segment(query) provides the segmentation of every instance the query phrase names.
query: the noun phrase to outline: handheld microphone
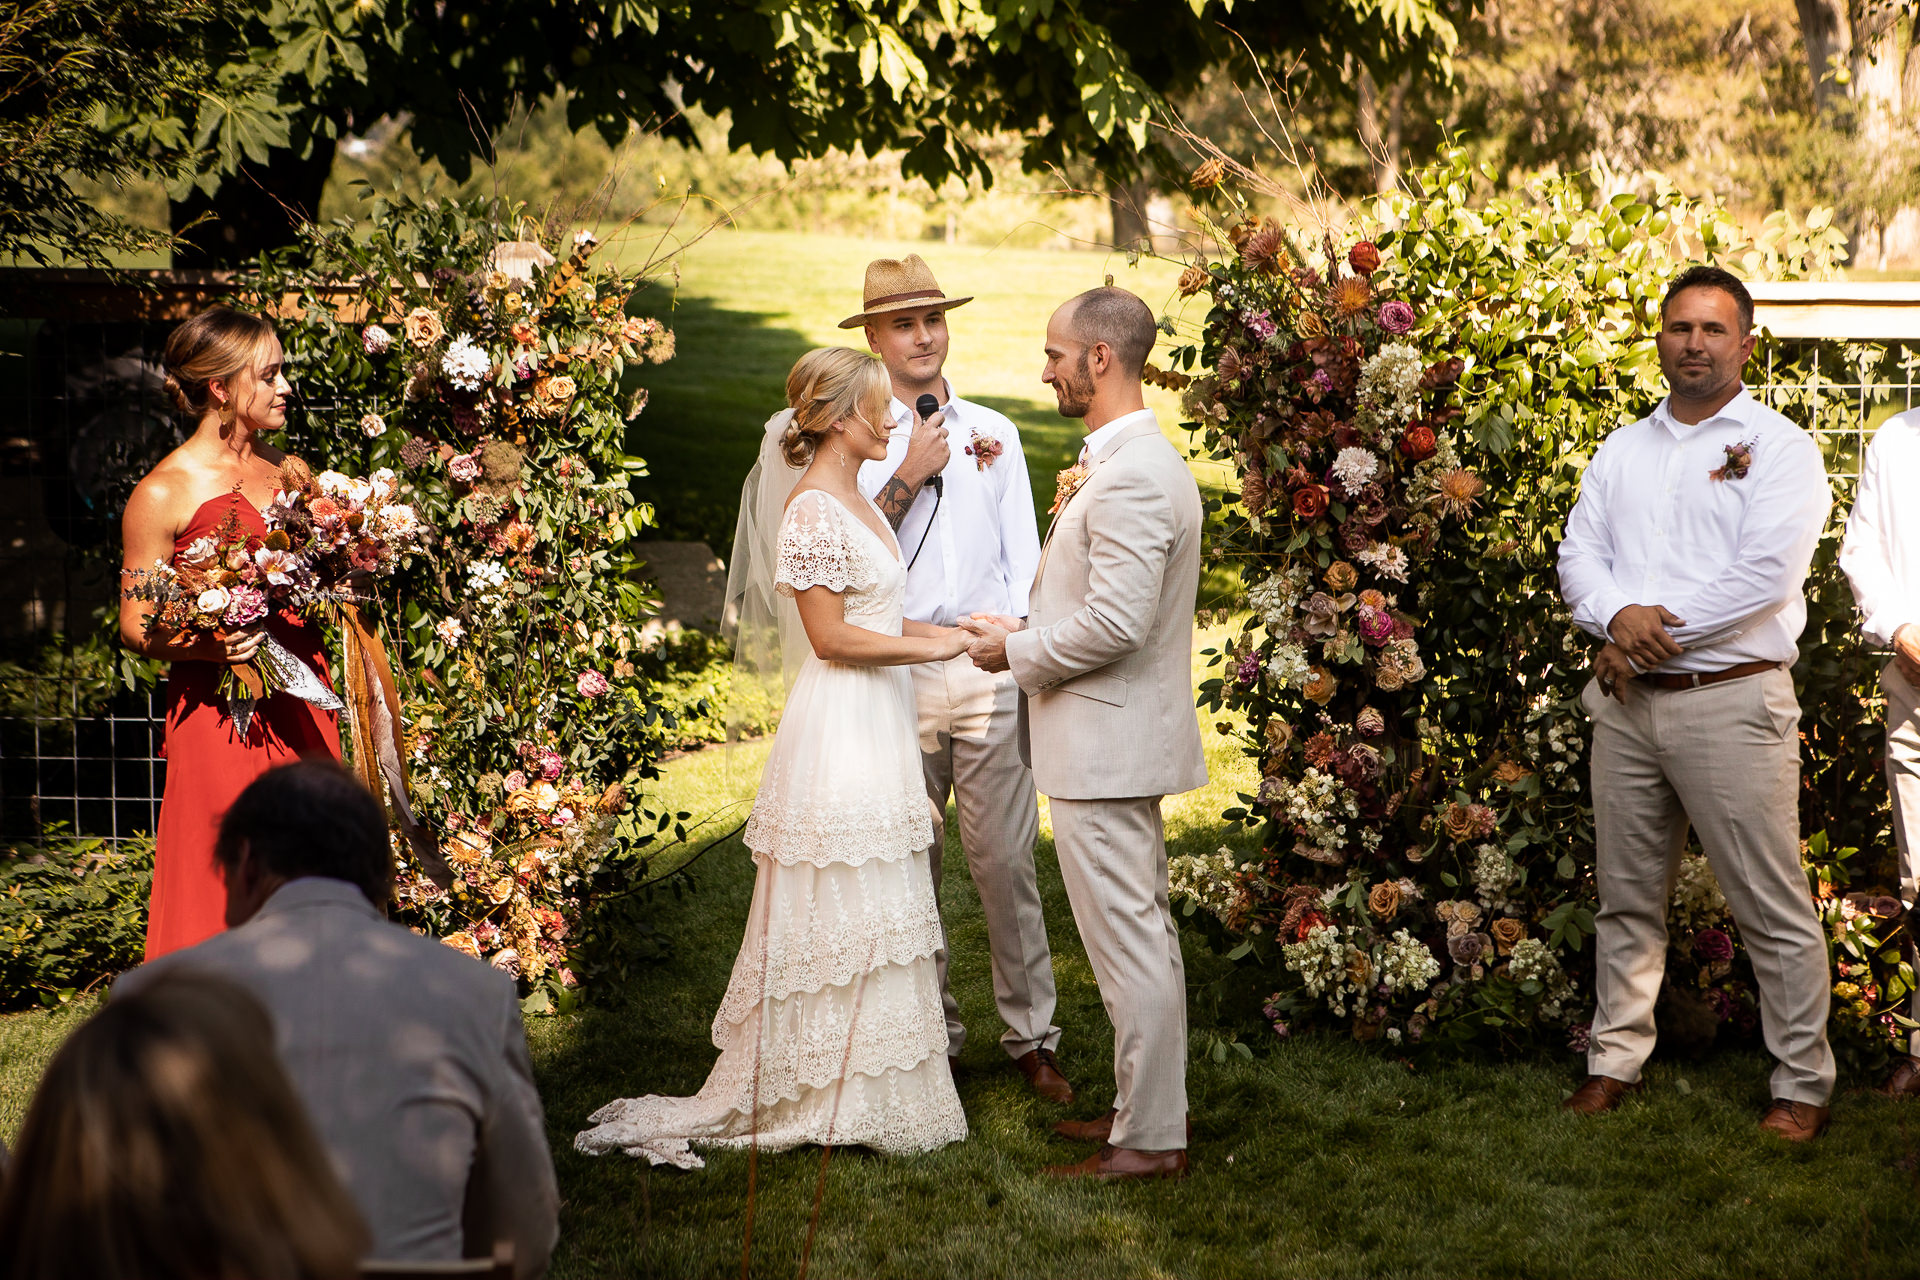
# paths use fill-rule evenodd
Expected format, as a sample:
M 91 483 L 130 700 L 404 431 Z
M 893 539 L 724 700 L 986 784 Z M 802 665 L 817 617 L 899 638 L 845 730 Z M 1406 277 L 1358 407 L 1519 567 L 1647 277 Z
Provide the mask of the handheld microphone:
M 939 412 L 939 403 L 936 397 L 931 394 L 923 394 L 916 399 L 915 410 L 920 419 L 924 421 Z M 934 489 L 937 495 L 943 495 L 944 489 L 943 476 L 937 472 L 925 482 L 926 486 Z

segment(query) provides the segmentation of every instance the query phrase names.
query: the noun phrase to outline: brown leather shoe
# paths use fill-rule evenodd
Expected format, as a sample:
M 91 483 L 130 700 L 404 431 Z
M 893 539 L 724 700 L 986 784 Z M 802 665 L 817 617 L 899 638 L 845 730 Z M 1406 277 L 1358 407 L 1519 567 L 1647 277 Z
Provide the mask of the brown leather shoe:
M 1627 1094 L 1643 1092 L 1643 1082 L 1627 1082 L 1600 1075 L 1591 1075 L 1561 1104 L 1562 1110 L 1585 1115 L 1601 1114 L 1616 1109 Z
M 1069 1120 L 1056 1123 L 1053 1127 L 1054 1133 L 1072 1141 L 1108 1144 L 1111 1139 L 1112 1130 L 1118 1111 L 1111 1109 L 1102 1116 L 1092 1120 L 1082 1121 Z M 1186 1122 L 1186 1134 L 1188 1141 L 1192 1140 L 1192 1124 L 1189 1116 Z
M 1828 1126 L 1831 1108 L 1775 1098 L 1759 1123 L 1762 1130 L 1774 1133 L 1787 1140 L 1797 1142 L 1811 1141 L 1821 1136 Z
M 1031 1051 L 1015 1060 L 1015 1064 L 1036 1093 L 1058 1105 L 1071 1105 L 1075 1096 L 1070 1085 L 1060 1071 L 1054 1052 L 1043 1047 Z
M 1877 1091 L 1886 1097 L 1920 1097 L 1920 1057 L 1910 1055 L 1902 1058 L 1884 1084 Z
M 1122 1180 L 1183 1179 L 1188 1175 L 1188 1158 L 1185 1150 L 1145 1151 L 1107 1146 L 1094 1155 L 1076 1164 L 1048 1167 L 1043 1171 L 1047 1176 L 1058 1179 L 1089 1178 L 1104 1182 Z

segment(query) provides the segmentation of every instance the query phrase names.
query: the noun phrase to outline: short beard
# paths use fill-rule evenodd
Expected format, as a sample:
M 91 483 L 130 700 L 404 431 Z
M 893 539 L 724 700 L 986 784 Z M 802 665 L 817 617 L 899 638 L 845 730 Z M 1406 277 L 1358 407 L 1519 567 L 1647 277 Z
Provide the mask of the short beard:
M 1685 399 L 1698 400 L 1709 399 L 1729 385 L 1729 380 L 1720 368 L 1712 365 L 1703 371 L 1693 372 L 1676 368 L 1668 378 L 1670 391 L 1677 393 Z
M 1090 411 L 1095 389 L 1088 365 L 1088 354 L 1083 351 L 1073 371 L 1067 376 L 1056 381 L 1056 388 L 1059 412 L 1063 417 L 1079 419 L 1085 417 Z

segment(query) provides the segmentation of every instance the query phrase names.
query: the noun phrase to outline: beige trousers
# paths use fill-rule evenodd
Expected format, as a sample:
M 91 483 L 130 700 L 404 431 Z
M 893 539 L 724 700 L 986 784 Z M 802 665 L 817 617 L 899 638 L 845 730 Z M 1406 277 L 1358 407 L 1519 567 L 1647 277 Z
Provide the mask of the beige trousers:
M 963 655 L 947 662 L 922 664 L 912 667 L 924 777 L 935 814 L 935 830 L 942 833 L 948 794 L 954 796 L 963 851 L 985 915 L 996 1004 L 1007 1029 L 1000 1042 L 1014 1059 L 1038 1048 L 1055 1049 L 1062 1033 L 1052 1022 L 1057 995 L 1033 856 L 1038 834 L 1038 801 L 1030 769 L 1022 763 L 1015 735 L 1018 690 L 1010 673 L 984 673 Z M 961 1052 L 966 1032 L 948 982 L 948 960 L 943 927 L 942 949 L 936 958 L 949 1035 L 949 1054 Z M 931 848 L 931 871 L 937 899 L 941 881 L 944 834 Z
M 1830 997 L 1826 946 L 1799 860 L 1799 710 L 1789 671 L 1779 670 L 1695 689 L 1664 691 L 1633 682 L 1625 686 L 1626 702 L 1604 696 L 1590 681 L 1581 697 L 1595 725 L 1591 758 L 1597 845 L 1597 1002 L 1588 1065 L 1592 1073 L 1635 1082 L 1656 1041 L 1654 1012 L 1667 948 L 1667 913 L 1675 871 L 1692 825 L 1730 906 L 1756 973 L 1765 1042 L 1778 1063 L 1771 1080 L 1773 1097 L 1824 1106 L 1832 1090 L 1836 1067 L 1826 1034 Z
M 1183 962 L 1176 925 L 1169 908 L 1167 859 L 1159 797 L 1092 800 L 1049 799 L 1056 846 L 1073 913 L 1115 1033 L 1116 1115 L 1110 1143 L 1119 1147 L 1154 1151 L 1186 1148 L 1187 1005 Z
M 1899 855 L 1900 897 L 1912 913 L 1920 896 L 1920 693 L 1895 664 L 1889 664 L 1882 673 L 1881 686 L 1888 699 L 1886 738 L 1886 768 L 1892 803 L 1892 819 Z M 1920 1020 L 1920 993 L 1909 998 L 1907 1015 Z M 1920 1056 L 1920 1031 L 1911 1035 L 1907 1052 Z M 1908 957 L 1913 960 L 1910 913 Z

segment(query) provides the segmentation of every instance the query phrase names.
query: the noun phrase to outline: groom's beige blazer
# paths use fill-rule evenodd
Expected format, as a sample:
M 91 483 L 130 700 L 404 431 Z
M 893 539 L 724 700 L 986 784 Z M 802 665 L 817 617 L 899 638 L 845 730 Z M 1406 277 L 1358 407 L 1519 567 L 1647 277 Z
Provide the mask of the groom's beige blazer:
M 1033 586 L 1027 628 L 1007 637 L 1007 660 L 1022 692 L 1019 743 L 1041 793 L 1064 800 L 1156 797 L 1204 786 L 1207 776 L 1196 716 L 1191 668 L 1193 612 L 1199 576 L 1202 515 L 1199 493 L 1189 468 L 1149 414 L 1117 434 L 1089 464 L 1090 473 L 1051 524 Z

